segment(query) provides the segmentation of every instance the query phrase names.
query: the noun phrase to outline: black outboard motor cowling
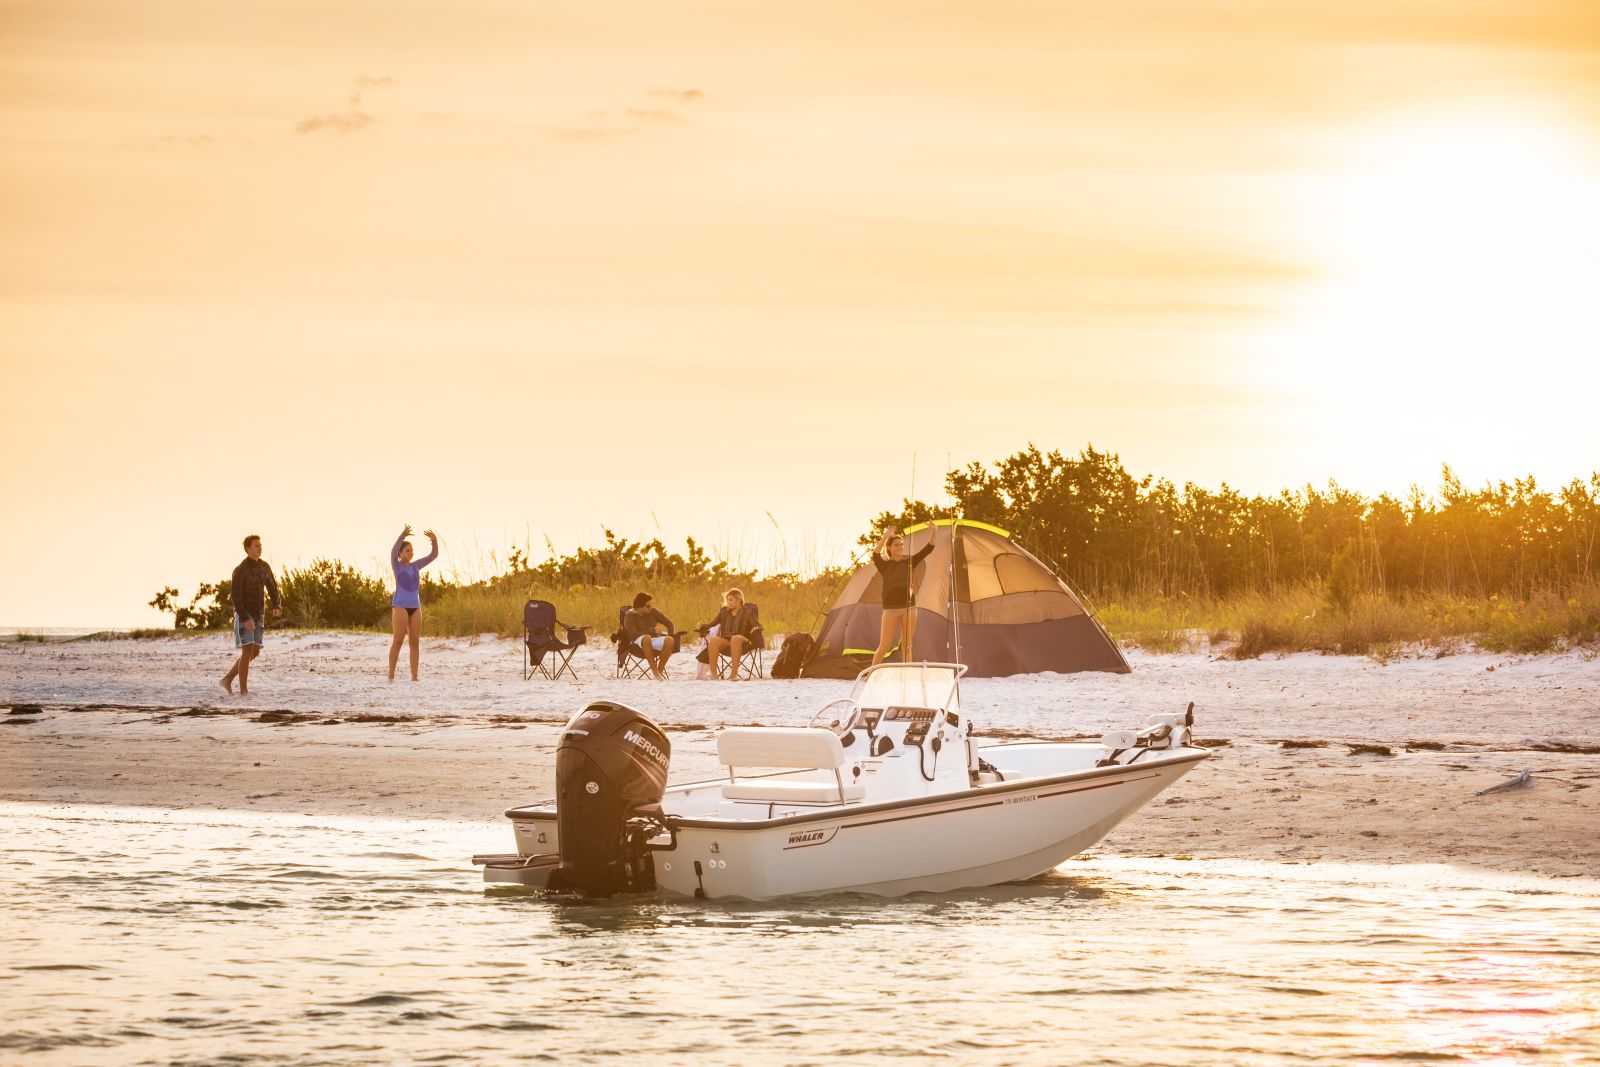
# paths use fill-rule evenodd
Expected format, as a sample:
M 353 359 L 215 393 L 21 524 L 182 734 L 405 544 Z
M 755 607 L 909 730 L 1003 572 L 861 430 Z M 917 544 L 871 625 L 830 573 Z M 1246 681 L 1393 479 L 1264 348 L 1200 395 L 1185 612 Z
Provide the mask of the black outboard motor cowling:
M 644 842 L 652 835 L 630 820 L 653 808 L 657 813 L 666 786 L 671 744 L 657 725 L 640 712 L 611 701 L 594 701 L 567 724 L 558 745 L 556 757 L 556 800 L 560 866 L 550 877 L 549 888 L 575 889 L 593 897 L 655 889 L 653 860 Z

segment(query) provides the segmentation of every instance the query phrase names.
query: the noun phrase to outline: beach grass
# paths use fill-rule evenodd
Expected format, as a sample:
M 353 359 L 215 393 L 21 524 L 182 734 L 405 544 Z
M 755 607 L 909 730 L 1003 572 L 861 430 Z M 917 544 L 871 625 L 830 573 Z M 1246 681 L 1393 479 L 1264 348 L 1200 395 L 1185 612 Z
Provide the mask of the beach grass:
M 72 640 L 86 642 L 128 640 L 162 639 L 191 636 L 208 631 L 183 630 L 168 628 L 136 628 L 127 630 L 109 630 L 97 631 L 79 636 Z
M 1115 601 L 1101 606 L 1098 619 L 1120 643 L 1154 652 L 1182 652 L 1208 648 L 1240 660 L 1264 654 L 1309 651 L 1386 658 L 1408 648 L 1446 654 L 1472 647 L 1494 652 L 1534 654 L 1594 645 L 1600 638 L 1600 583 L 1590 582 L 1564 592 L 1542 591 L 1523 599 L 1425 594 L 1359 593 L 1338 604 L 1322 584 L 1312 583 L 1272 593 L 1249 593 L 1222 599 L 1189 598 Z
M 1157 653 L 1210 652 L 1244 660 L 1270 653 L 1314 652 L 1387 658 L 1407 649 L 1445 654 L 1474 648 L 1495 652 L 1534 654 L 1595 645 L 1600 639 L 1600 583 L 1588 583 L 1565 593 L 1541 592 L 1526 599 L 1370 592 L 1350 596 L 1343 606 L 1335 603 L 1324 585 L 1312 583 L 1272 593 L 1250 593 L 1228 598 L 1153 598 L 1116 600 L 1099 605 L 1098 620 L 1120 644 Z M 552 587 L 535 582 L 449 588 L 425 605 L 424 631 L 433 636 L 460 636 L 489 633 L 504 637 L 520 635 L 522 606 L 529 598 L 554 602 L 563 623 L 587 627 L 591 638 L 602 640 L 615 629 L 618 609 L 643 587 L 655 596 L 654 605 L 686 632 L 714 615 L 729 582 L 693 579 L 662 584 Z M 795 632 L 815 632 L 841 584 L 837 575 L 807 580 L 758 580 L 739 583 L 750 601 L 759 605 L 768 637 Z

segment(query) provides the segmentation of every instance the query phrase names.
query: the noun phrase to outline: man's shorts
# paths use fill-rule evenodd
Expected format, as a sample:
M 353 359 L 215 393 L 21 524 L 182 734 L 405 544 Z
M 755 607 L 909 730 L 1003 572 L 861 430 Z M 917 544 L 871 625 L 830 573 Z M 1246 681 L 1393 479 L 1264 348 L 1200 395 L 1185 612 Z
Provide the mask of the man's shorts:
M 663 636 L 651 637 L 642 635 L 634 640 L 634 645 L 642 650 L 644 649 L 644 641 L 649 640 L 653 649 L 657 652 L 663 651 L 667 638 Z
M 254 624 L 247 634 L 243 628 L 244 617 L 236 613 L 234 616 L 233 625 L 236 642 L 236 647 L 242 647 L 248 644 L 259 646 L 263 645 L 263 634 L 264 628 L 259 621 L 252 620 Z

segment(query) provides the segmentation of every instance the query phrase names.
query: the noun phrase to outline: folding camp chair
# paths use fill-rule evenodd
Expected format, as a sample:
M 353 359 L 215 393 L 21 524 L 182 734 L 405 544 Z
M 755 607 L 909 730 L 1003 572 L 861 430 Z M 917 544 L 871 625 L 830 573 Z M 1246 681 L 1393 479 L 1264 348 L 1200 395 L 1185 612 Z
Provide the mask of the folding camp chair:
M 617 658 L 615 676 L 620 679 L 631 678 L 650 678 L 649 664 L 637 647 L 623 641 L 623 619 L 630 607 L 626 603 L 619 608 L 617 629 L 611 636 L 611 640 L 616 644 Z
M 587 641 L 586 628 L 568 626 L 558 620 L 555 606 L 542 600 L 530 600 L 524 606 L 524 680 L 530 680 L 536 672 L 553 681 L 559 679 L 563 672 L 576 679 L 571 660 L 577 649 L 584 646 Z M 558 626 L 565 629 L 565 640 L 557 637 L 555 631 Z M 554 659 L 553 671 L 545 659 L 548 655 Z
M 623 642 L 624 619 L 631 605 L 625 604 L 619 607 L 617 629 L 610 637 L 617 648 L 617 662 L 615 678 L 650 678 L 649 663 L 635 644 Z M 670 635 L 657 635 L 672 637 L 680 651 L 687 631 L 678 631 Z
M 764 629 L 758 623 L 749 634 L 750 645 L 741 658 L 738 679 L 759 679 L 764 677 L 764 664 L 763 657 L 765 648 Z M 718 654 L 716 663 L 713 668 L 713 673 L 716 679 L 725 679 L 733 657 L 724 650 Z M 748 605 L 753 609 L 755 605 Z

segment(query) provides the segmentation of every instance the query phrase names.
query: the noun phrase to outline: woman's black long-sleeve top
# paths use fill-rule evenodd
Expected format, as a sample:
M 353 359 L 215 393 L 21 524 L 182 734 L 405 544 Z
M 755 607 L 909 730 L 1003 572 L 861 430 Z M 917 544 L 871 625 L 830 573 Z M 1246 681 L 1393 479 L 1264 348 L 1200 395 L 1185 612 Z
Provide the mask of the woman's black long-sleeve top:
M 873 552 L 872 561 L 882 580 L 882 602 L 885 609 L 904 609 L 915 600 L 910 597 L 910 568 L 924 559 L 933 551 L 935 545 L 931 542 L 909 557 L 898 560 L 886 559 L 878 552 Z

